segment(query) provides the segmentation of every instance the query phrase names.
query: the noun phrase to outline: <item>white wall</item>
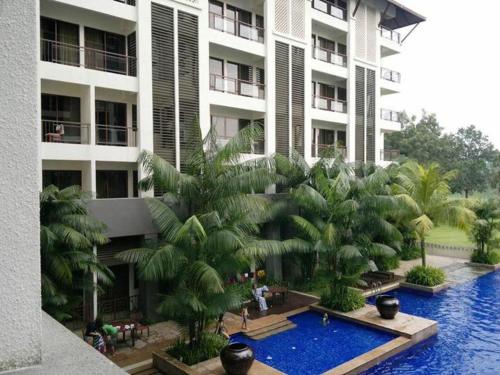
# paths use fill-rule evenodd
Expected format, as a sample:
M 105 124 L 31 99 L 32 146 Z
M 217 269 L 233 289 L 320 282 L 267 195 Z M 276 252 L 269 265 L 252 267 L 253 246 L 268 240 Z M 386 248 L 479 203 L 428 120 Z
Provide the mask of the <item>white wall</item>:
M 37 0 L 0 1 L 0 71 L 2 75 L 0 82 L 0 125 L 2 132 L 0 139 L 0 168 L 2 175 L 0 186 L 0 243 L 2 286 L 0 294 L 0 327 L 1 331 L 0 358 L 0 371 L 39 364 L 41 360 L 41 310 L 39 234 L 39 179 L 40 161 L 38 151 L 40 132 L 40 86 L 37 69 L 39 54 L 39 12 Z

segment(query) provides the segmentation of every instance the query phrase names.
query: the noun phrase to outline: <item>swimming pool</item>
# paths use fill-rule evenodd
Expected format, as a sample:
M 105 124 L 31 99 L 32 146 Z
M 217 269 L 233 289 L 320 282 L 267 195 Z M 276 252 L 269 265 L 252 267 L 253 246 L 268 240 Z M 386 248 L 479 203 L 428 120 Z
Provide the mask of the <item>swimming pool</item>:
M 453 287 L 445 291 L 433 296 L 422 295 L 400 289 L 391 294 L 397 295 L 401 303 L 401 311 L 437 321 L 439 326 L 439 334 L 383 362 L 377 366 L 369 370 L 364 374 L 389 374 L 394 375 L 401 374 L 480 375 L 500 375 L 500 272 L 492 272 L 473 281 Z
M 330 323 L 324 327 L 322 323 L 322 315 L 316 312 L 309 311 L 288 318 L 296 324 L 297 328 L 260 340 L 252 340 L 240 334 L 232 336 L 232 340 L 246 343 L 252 347 L 258 360 L 290 375 L 314 375 L 322 373 L 383 344 L 397 337 L 397 336 L 377 330 L 330 317 Z

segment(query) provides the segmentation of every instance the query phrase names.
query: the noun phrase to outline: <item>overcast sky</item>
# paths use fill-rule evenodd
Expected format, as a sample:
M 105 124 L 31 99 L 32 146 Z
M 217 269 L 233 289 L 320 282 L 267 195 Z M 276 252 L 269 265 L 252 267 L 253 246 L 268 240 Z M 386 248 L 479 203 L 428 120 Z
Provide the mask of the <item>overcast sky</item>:
M 410 113 L 420 115 L 422 108 L 436 113 L 441 126 L 449 131 L 472 124 L 488 135 L 491 141 L 500 149 L 500 95 L 498 91 L 500 87 L 500 1 L 496 0 L 400 0 L 401 3 L 427 17 L 427 21 L 420 24 L 404 43 L 402 54 L 389 60 L 391 67 L 399 69 L 402 73 L 402 94 L 397 98 L 398 106 Z

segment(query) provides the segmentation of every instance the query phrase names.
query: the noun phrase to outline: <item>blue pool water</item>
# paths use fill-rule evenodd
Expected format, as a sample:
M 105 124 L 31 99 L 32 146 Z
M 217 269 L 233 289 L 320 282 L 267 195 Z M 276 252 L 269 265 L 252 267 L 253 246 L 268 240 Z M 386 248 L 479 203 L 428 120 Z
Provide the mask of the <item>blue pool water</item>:
M 395 338 L 395 336 L 387 333 L 341 320 L 330 318 L 330 324 L 322 326 L 322 314 L 314 312 L 305 312 L 289 318 L 293 322 L 297 324 L 297 328 L 260 340 L 249 339 L 240 334 L 232 336 L 232 340 L 249 344 L 254 350 L 257 359 L 262 362 L 290 375 L 314 375 L 322 373 Z
M 477 374 L 486 375 L 500 375 L 500 272 L 493 272 L 467 283 L 456 286 L 434 296 L 425 296 L 402 290 L 393 292 L 400 299 L 401 311 L 438 321 L 439 327 L 438 335 L 419 344 L 383 362 L 376 367 L 369 370 L 364 374 L 388 374 L 392 375 L 405 374 L 473 375 Z

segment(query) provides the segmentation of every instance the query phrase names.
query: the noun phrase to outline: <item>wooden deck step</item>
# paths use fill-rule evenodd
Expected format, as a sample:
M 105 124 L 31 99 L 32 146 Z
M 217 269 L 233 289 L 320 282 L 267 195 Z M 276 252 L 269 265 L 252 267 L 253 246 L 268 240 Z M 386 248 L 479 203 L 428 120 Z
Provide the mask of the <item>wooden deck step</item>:
M 286 316 L 279 314 L 274 314 L 252 321 L 249 325 L 248 330 L 243 332 L 244 335 L 248 337 L 256 340 L 265 338 L 275 334 L 283 332 L 296 327 Z
M 297 325 L 291 322 L 289 322 L 289 323 L 278 328 L 273 329 L 258 335 L 251 337 L 252 339 L 257 340 L 263 339 L 276 334 L 284 332 L 297 327 Z
M 265 326 L 261 328 L 249 331 L 244 332 L 244 335 L 251 338 L 273 330 L 281 328 L 281 327 L 289 325 L 291 323 L 289 320 L 285 319 L 276 323 Z

